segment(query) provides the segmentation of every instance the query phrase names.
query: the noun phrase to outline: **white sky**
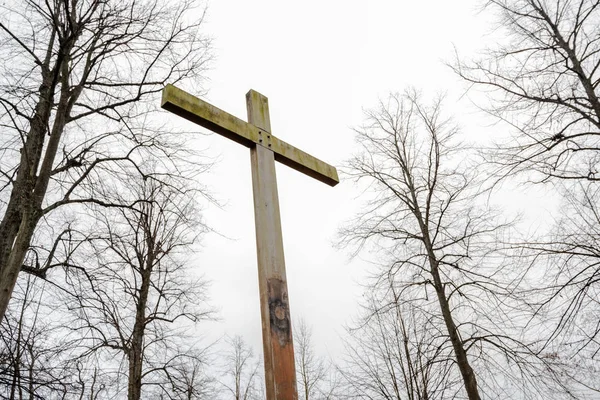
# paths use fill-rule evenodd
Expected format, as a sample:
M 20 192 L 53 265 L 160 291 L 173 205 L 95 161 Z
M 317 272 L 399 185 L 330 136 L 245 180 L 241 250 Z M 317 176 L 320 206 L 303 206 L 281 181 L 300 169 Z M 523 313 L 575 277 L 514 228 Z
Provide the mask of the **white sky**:
M 216 60 L 208 75 L 206 99 L 216 106 L 245 120 L 245 93 L 251 88 L 269 97 L 273 135 L 337 167 L 353 152 L 353 133 L 351 129 L 362 121 L 362 108 L 371 108 L 390 91 L 401 91 L 410 84 L 428 93 L 447 92 L 449 104 L 467 135 L 481 135 L 480 120 L 467 100 L 458 101 L 465 87 L 443 62 L 452 60 L 455 47 L 467 57 L 475 50 L 486 45 L 486 33 L 490 30 L 489 15 L 477 14 L 477 2 L 473 0 L 450 1 L 316 0 L 289 2 L 270 0 L 213 0 L 210 4 L 205 29 L 214 39 Z M 357 283 L 368 269 L 368 255 L 350 262 L 347 253 L 332 248 L 337 229 L 358 210 L 357 193 L 349 181 L 332 188 L 279 164 L 277 172 L 292 320 L 303 317 L 312 328 L 318 353 L 337 357 L 342 349 L 339 338 L 344 326 L 356 312 L 362 290 Z M 220 309 L 221 322 L 213 324 L 199 324 L 199 330 L 210 337 L 240 334 L 260 353 L 262 349 L 260 323 L 249 149 L 217 135 L 206 137 L 207 152 L 220 160 L 204 182 L 226 206 L 222 210 L 212 207 L 205 212 L 208 223 L 224 236 L 211 234 L 205 238 L 203 250 L 198 256 L 198 267 L 212 283 L 212 303 Z

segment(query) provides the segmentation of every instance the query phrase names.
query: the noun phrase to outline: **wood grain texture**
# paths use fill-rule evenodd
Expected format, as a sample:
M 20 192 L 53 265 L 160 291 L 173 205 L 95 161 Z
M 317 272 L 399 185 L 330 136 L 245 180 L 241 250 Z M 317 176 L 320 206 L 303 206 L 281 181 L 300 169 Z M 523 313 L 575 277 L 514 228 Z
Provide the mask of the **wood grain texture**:
M 266 393 L 267 400 L 297 400 L 297 395 L 292 330 L 287 287 L 280 214 L 276 178 L 274 152 L 265 146 L 257 145 L 251 148 L 251 161 L 254 203 L 258 269 L 263 341 Z M 246 96 L 247 102 L 248 120 L 254 125 L 266 131 L 270 131 L 270 124 L 267 98 L 254 91 L 250 91 Z

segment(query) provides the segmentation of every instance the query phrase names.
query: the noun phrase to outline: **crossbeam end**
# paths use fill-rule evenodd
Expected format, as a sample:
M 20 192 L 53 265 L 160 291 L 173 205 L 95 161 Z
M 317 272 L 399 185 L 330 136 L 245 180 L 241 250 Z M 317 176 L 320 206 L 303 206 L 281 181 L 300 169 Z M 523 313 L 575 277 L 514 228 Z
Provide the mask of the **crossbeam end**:
M 226 137 L 247 147 L 252 147 L 257 140 L 257 129 L 246 122 L 168 83 L 162 91 L 162 97 L 161 106 L 162 108 L 214 132 Z

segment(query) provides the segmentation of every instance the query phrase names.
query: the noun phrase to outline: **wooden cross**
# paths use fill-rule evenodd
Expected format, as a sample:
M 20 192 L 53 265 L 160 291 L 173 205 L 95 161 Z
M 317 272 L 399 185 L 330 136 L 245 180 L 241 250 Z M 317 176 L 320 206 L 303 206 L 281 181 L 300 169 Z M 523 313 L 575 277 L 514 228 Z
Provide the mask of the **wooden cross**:
M 262 327 L 266 391 L 267 400 L 296 400 L 297 396 L 292 331 L 283 248 L 280 216 L 275 169 L 275 160 L 331 186 L 335 186 L 339 181 L 336 169 L 331 166 L 275 137 L 271 133 L 268 99 L 252 89 L 246 95 L 248 123 L 205 102 L 198 98 L 171 85 L 167 85 L 162 92 L 162 108 L 178 115 L 250 148 L 254 204 Z

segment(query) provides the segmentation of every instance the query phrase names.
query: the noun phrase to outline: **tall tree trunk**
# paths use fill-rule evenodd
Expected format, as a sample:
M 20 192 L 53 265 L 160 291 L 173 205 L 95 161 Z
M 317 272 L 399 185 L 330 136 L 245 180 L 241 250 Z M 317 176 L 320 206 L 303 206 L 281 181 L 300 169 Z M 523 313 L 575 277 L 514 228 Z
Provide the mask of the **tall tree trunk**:
M 445 295 L 444 286 L 441 281 L 436 260 L 430 259 L 431 272 L 433 276 L 435 289 L 442 314 L 454 351 L 457 361 L 458 366 L 462 376 L 465 385 L 465 389 L 470 400 L 480 400 L 480 396 L 478 390 L 476 377 L 472 368 L 469 363 L 467 353 L 460 338 L 457 327 L 454 321 L 448 300 Z
M 140 265 L 140 269 L 142 281 L 140 289 L 139 299 L 136 310 L 136 316 L 131 338 L 131 345 L 128 356 L 129 365 L 128 388 L 128 400 L 139 400 L 141 397 L 143 362 L 144 356 L 144 346 L 143 348 L 146 320 L 146 307 L 148 299 L 149 290 L 154 259 L 153 255 L 154 251 L 151 238 L 146 238 L 149 245 L 145 265 Z M 150 231 L 146 229 L 145 235 L 151 235 Z
M 55 91 L 57 82 L 54 71 L 44 71 L 40 92 L 40 96 L 22 148 L 18 171 L 4 215 L 0 224 L 0 321 L 3 319 L 21 266 L 32 235 L 31 226 L 36 224 L 32 203 L 37 171 L 41 158 Z M 25 244 L 25 251 L 21 250 Z
M 75 41 L 75 36 L 65 42 L 65 46 L 60 51 L 52 71 L 46 66 L 42 66 L 42 84 L 40 88 L 40 97 L 36 106 L 24 144 L 21 150 L 21 157 L 17 174 L 6 211 L 0 223 L 0 322 L 4 317 L 15 285 L 36 227 L 42 216 L 42 206 L 50 180 L 53 165 L 62 135 L 75 100 L 81 91 L 71 92 L 69 82 L 69 55 Z M 45 138 L 51 118 L 55 93 L 60 82 L 60 95 L 47 145 L 44 152 Z
M 480 400 L 476 377 L 468 359 L 467 353 L 464 347 L 454 320 L 450 306 L 445 294 L 445 289 L 439 273 L 439 265 L 430 236 L 428 222 L 424 217 L 418 204 L 415 186 L 409 177 L 409 185 L 414 203 L 416 206 L 413 212 L 419 224 L 423 239 L 423 243 L 425 247 L 435 290 L 440 308 L 454 352 L 459 369 L 462 376 L 465 387 L 469 400 Z
M 142 306 L 142 298 L 147 299 L 147 287 L 146 289 L 145 296 L 143 289 L 140 293 L 140 302 L 138 305 L 136 313 L 136 317 L 131 339 L 131 345 L 128 356 L 129 365 L 128 384 L 128 400 L 139 400 L 141 397 L 142 377 L 143 355 L 143 343 L 145 326 L 145 300 L 144 302 L 144 306 Z

